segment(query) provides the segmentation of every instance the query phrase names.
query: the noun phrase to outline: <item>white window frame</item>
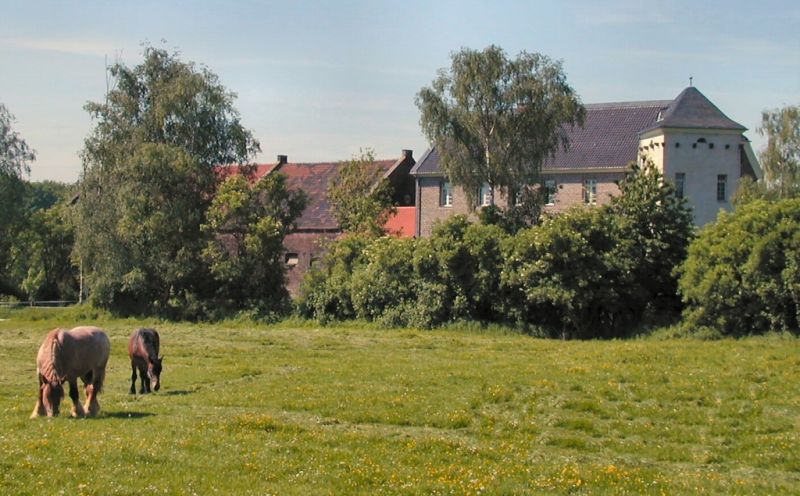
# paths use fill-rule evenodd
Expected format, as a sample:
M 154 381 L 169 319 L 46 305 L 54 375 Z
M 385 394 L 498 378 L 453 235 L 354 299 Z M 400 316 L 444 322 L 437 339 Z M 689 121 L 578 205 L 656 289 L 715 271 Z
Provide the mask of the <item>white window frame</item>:
M 452 184 L 448 181 L 441 181 L 439 191 L 439 207 L 452 207 L 453 203 Z
M 483 183 L 479 190 L 479 203 L 481 207 L 489 206 L 494 204 L 494 197 L 493 190 L 488 183 Z
M 544 185 L 546 197 L 545 204 L 548 206 L 554 206 L 555 204 L 557 189 L 557 184 L 555 179 L 544 179 Z
M 718 202 L 727 202 L 727 177 L 726 173 L 717 175 L 716 196 Z
M 591 178 L 586 178 L 583 182 L 583 198 L 584 204 L 591 205 L 597 205 L 597 187 L 598 183 L 597 179 Z

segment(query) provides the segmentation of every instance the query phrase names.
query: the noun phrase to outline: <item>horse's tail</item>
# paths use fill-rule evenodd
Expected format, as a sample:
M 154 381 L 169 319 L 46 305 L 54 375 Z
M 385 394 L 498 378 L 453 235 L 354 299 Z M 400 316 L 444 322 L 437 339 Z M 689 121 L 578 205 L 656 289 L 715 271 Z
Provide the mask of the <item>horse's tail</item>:
M 153 330 L 153 350 L 155 354 L 156 357 L 158 357 L 160 352 L 160 339 L 159 335 L 157 331 Z
M 106 368 L 110 352 L 110 342 L 106 334 L 102 333 L 100 336 L 101 340 L 101 352 L 104 356 L 104 359 L 99 367 L 93 371 L 93 378 L 92 383 L 95 390 L 98 393 L 102 391 L 105 378 Z
M 46 347 L 45 359 L 40 373 L 46 381 L 52 384 L 58 383 L 62 383 L 64 379 L 65 364 L 63 362 L 62 344 L 59 338 L 60 329 L 55 329 L 49 333 L 43 346 Z

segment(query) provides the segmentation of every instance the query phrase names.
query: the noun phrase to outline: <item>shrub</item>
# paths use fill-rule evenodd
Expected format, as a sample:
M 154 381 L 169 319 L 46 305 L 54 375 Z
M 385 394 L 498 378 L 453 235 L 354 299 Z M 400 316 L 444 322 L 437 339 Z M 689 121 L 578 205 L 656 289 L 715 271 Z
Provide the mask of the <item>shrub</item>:
M 687 259 L 678 272 L 680 276 L 679 286 L 686 308 L 684 315 L 688 325 L 695 327 L 708 326 L 730 336 L 765 333 L 771 330 L 797 333 L 800 307 L 800 198 L 779 201 L 755 200 L 740 205 L 731 213 L 721 213 L 716 222 L 706 226 L 690 246 Z
M 614 250 L 616 243 L 613 227 L 603 209 L 574 209 L 550 219 L 546 219 L 540 226 L 522 231 L 510 241 L 507 261 L 501 274 L 502 297 L 507 315 L 520 324 L 546 326 L 553 334 L 566 338 L 587 338 L 613 335 L 616 329 L 614 320 L 624 302 L 617 291 L 622 285 L 621 274 Z
M 303 316 L 315 319 L 323 323 L 332 320 L 342 320 L 355 318 L 351 295 L 351 276 L 354 270 L 364 263 L 364 249 L 370 243 L 370 238 L 364 235 L 350 234 L 342 237 L 331 243 L 320 265 L 309 271 L 301 286 L 299 299 L 297 305 L 299 313 Z
M 411 258 L 414 246 L 414 239 L 385 236 L 376 239 L 366 246 L 363 253 L 364 263 L 354 269 L 351 280 L 351 295 L 353 308 L 357 317 L 373 321 L 381 321 L 385 314 L 388 320 L 384 322 L 387 326 L 396 326 L 405 325 L 404 318 L 392 310 L 405 307 L 408 302 L 417 300 L 414 289 Z

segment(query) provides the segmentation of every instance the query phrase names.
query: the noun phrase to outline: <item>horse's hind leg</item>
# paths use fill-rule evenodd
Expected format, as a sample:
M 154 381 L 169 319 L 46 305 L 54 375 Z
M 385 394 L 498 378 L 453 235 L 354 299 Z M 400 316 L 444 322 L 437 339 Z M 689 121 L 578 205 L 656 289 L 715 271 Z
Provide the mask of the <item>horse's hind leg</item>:
M 43 393 L 43 388 L 44 384 L 41 375 L 37 374 L 39 383 L 37 401 L 33 411 L 30 418 L 35 418 L 46 415 L 46 410 L 44 406 L 42 397 Z
M 137 370 L 136 365 L 135 365 L 132 360 L 131 365 L 132 371 L 131 382 L 131 386 L 129 392 L 129 394 L 136 394 L 136 388 Z
M 80 418 L 85 416 L 85 412 L 83 407 L 79 401 L 79 392 L 77 383 L 77 379 L 70 379 L 69 382 L 69 396 L 73 403 L 73 407 L 71 412 L 71 416 Z

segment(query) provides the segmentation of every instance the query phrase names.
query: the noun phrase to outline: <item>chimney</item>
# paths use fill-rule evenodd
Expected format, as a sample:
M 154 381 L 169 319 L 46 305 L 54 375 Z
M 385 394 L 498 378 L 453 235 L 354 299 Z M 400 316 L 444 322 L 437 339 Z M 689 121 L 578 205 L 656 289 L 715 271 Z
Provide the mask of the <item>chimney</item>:
M 402 155 L 404 159 L 413 159 L 413 150 L 407 149 L 403 149 L 402 151 Z
M 277 155 L 277 165 L 279 166 L 283 165 L 287 163 L 288 157 L 287 155 L 279 155 L 281 154 Z

